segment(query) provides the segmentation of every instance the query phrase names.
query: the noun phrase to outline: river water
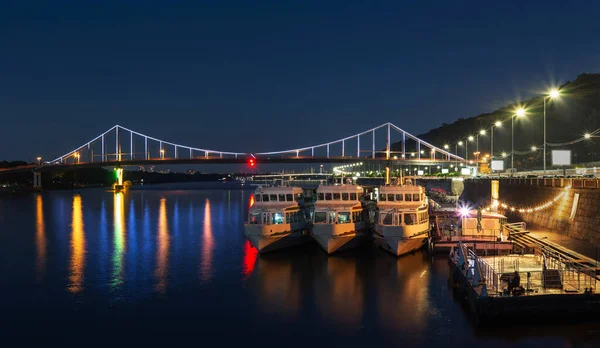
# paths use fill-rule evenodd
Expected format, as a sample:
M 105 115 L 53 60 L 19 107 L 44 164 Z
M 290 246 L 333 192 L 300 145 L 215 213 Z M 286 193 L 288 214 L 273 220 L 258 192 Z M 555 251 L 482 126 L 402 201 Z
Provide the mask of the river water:
M 262 256 L 258 254 L 243 237 L 243 225 L 248 209 L 251 191 L 245 189 L 179 184 L 136 188 L 123 195 L 99 189 L 48 192 L 26 196 L 0 198 L 0 330 L 2 342 L 37 343 L 63 343 L 83 346 L 95 343 L 115 345 L 177 344 L 212 346 L 228 344 L 243 344 L 249 346 L 390 346 L 435 347 L 460 345 L 566 347 L 600 346 L 600 329 L 589 325 L 533 326 L 522 328 L 474 329 L 461 305 L 453 297 L 447 285 L 448 270 L 445 257 L 432 258 L 421 252 L 397 259 L 370 245 L 338 256 L 328 256 L 313 244 Z

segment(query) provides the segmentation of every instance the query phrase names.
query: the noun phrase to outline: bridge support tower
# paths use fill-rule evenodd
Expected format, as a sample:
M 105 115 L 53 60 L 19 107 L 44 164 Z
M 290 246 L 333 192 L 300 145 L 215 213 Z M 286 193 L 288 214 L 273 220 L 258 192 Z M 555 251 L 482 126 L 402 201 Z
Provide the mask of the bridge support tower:
M 114 186 L 114 191 L 116 192 L 120 192 L 124 190 L 123 179 L 124 174 L 123 172 L 123 168 L 119 167 L 117 168 L 115 168 L 115 178 L 116 180 Z
M 42 188 L 41 172 L 34 171 L 33 174 L 33 188 L 37 190 L 41 190 Z

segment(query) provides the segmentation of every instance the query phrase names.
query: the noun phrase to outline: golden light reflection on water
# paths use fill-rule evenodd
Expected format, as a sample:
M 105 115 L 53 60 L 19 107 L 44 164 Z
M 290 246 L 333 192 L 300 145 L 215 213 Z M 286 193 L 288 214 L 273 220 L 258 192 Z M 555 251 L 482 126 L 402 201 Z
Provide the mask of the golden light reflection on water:
M 258 287 L 261 310 L 267 313 L 282 315 L 293 318 L 297 315 L 300 307 L 302 286 L 299 279 L 293 271 L 292 263 L 288 258 L 280 259 L 271 259 L 264 257 L 258 259 L 256 263 L 255 274 L 250 281 L 255 281 L 259 282 Z
M 43 209 L 43 199 L 41 194 L 36 195 L 36 237 L 35 241 L 36 245 L 36 273 L 37 281 L 39 282 L 43 279 L 45 271 L 46 260 L 47 250 L 47 243 L 46 239 L 44 218 Z
M 212 275 L 212 257 L 214 246 L 214 241 L 212 229 L 212 222 L 210 206 L 210 202 L 208 197 L 205 202 L 203 239 L 202 248 L 202 253 L 200 271 L 200 278 L 203 283 L 211 279 Z
M 316 291 L 317 304 L 322 315 L 332 321 L 337 328 L 341 330 L 355 330 L 360 327 L 365 305 L 364 300 L 364 286 L 362 278 L 358 275 L 356 260 L 353 259 L 329 256 L 326 263 L 326 272 L 322 272 L 316 282 L 317 286 Z
M 113 270 L 111 280 L 111 288 L 116 289 L 124 282 L 124 275 L 123 262 L 125 250 L 125 241 L 124 200 L 124 194 L 119 192 L 114 194 L 114 206 L 113 217 L 114 221 L 113 254 L 112 260 L 113 266 Z
M 83 290 L 84 276 L 85 262 L 86 242 L 85 238 L 82 203 L 80 194 L 73 197 L 72 211 L 71 252 L 71 257 L 69 271 L 69 282 L 68 291 L 72 293 L 78 293 Z
M 168 265 L 169 248 L 170 240 L 168 227 L 166 201 L 165 197 L 160 199 L 158 226 L 158 245 L 156 258 L 157 258 L 156 264 L 155 277 L 157 278 L 156 291 L 161 293 L 165 292 L 167 287 Z
M 434 314 L 435 309 L 430 308 L 429 291 L 430 276 L 428 271 L 429 267 L 422 253 L 416 253 L 403 256 L 397 260 L 389 259 L 382 259 L 377 269 L 387 270 L 387 272 L 378 276 L 377 306 L 381 324 L 387 329 L 414 334 L 422 333 L 426 328 L 428 314 Z

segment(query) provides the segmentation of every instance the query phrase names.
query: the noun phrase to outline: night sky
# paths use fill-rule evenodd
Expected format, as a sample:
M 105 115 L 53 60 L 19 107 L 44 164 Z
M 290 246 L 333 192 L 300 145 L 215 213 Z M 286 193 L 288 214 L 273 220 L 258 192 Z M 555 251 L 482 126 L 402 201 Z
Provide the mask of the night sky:
M 600 71 L 600 2 L 594 1 L 475 1 L 273 1 L 52 1 L 45 2 L 3 1 L 0 6 L 0 160 L 31 160 L 39 154 L 48 159 L 66 152 L 92 138 L 117 123 L 140 132 L 187 145 L 233 151 L 256 152 L 288 149 L 333 140 L 390 121 L 415 135 L 461 117 L 471 117 L 543 91 L 549 85 L 575 79 L 579 73 Z

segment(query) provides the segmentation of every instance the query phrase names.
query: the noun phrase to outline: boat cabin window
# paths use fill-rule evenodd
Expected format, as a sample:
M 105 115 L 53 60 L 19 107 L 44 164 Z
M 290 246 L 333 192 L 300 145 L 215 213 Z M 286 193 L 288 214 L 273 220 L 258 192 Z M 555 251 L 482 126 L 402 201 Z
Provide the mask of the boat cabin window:
M 264 202 L 268 202 L 269 200 L 269 195 L 267 194 L 263 194 L 262 197 L 262 201 Z
M 405 201 L 409 202 L 412 201 L 412 197 L 411 194 L 405 194 Z
M 398 201 L 403 201 L 403 195 L 401 194 L 396 194 L 395 196 L 395 200 Z
M 333 193 L 333 199 L 335 200 L 339 200 L 341 199 L 340 194 L 341 193 Z
M 343 200 L 347 201 L 349 198 L 349 194 L 347 193 L 342 193 L 342 200 Z
M 272 223 L 275 224 L 283 224 L 283 215 L 280 213 L 273 213 L 272 216 Z
M 286 201 L 291 201 L 295 200 L 293 198 L 293 194 L 286 194 Z
M 313 217 L 314 215 L 314 223 L 326 223 L 327 221 L 327 213 L 325 212 L 314 212 Z
M 329 212 L 329 223 L 337 223 L 336 217 L 336 213 L 334 212 Z
M 279 201 L 281 202 L 285 202 L 285 194 L 279 194 Z
M 300 213 L 296 211 L 297 212 L 286 213 L 286 221 L 287 223 L 291 223 L 300 222 L 302 218 L 301 214 Z
M 415 213 L 405 213 L 404 216 L 404 223 L 407 225 L 412 225 L 417 223 L 417 218 Z
M 338 215 L 338 223 L 342 224 L 345 223 L 350 223 L 351 221 L 350 217 L 350 213 L 348 212 L 339 212 Z
M 392 213 L 381 213 L 380 216 L 381 223 L 384 225 L 392 225 Z
M 357 198 L 356 193 L 350 193 L 350 200 L 356 200 Z
M 261 213 L 250 213 L 249 220 L 249 224 L 261 224 Z
M 390 201 L 394 201 L 394 194 L 388 194 L 387 196 L 387 200 Z
M 420 201 L 420 194 L 416 193 L 418 194 L 413 194 L 413 201 L 417 202 Z
M 277 201 L 277 195 L 275 194 L 270 194 L 269 197 L 270 201 Z
M 325 200 L 332 200 L 332 193 L 325 193 Z
M 381 194 L 379 198 L 380 201 L 384 201 L 388 200 L 385 198 L 387 198 L 385 194 Z
M 262 196 L 260 194 L 256 194 L 258 195 L 255 195 L 255 201 L 257 202 L 261 202 L 261 200 Z
M 352 217 L 354 222 L 362 222 L 363 220 L 363 216 L 362 211 L 356 211 L 352 213 Z
M 324 200 L 324 193 L 318 193 L 318 200 L 322 200 L 320 201 Z

